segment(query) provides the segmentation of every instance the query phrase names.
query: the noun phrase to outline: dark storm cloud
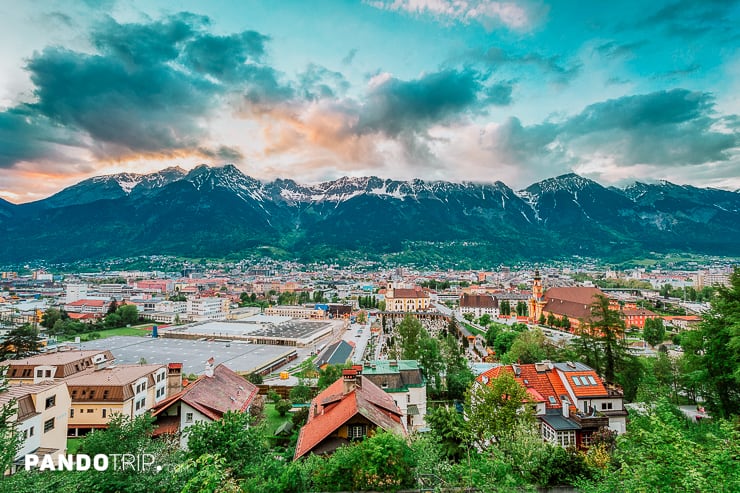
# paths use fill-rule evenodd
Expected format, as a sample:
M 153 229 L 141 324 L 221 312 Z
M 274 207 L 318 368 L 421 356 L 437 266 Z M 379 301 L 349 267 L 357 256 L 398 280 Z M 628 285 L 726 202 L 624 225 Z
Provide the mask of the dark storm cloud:
M 0 113 L 0 168 L 9 168 L 20 161 L 42 160 L 52 158 L 57 152 L 56 145 L 74 145 L 75 143 L 64 129 L 52 125 L 47 119 L 39 117 L 32 112 L 27 111 L 23 108 L 15 108 Z
M 29 138 L 44 143 L 49 129 L 60 125 L 79 135 L 73 145 L 86 148 L 100 158 L 113 158 L 140 153 L 171 155 L 181 151 L 241 160 L 241 155 L 232 149 L 206 149 L 202 144 L 208 137 L 205 121 L 221 108 L 225 95 L 243 94 L 251 101 L 261 103 L 281 100 L 292 96 L 292 89 L 280 81 L 280 74 L 265 62 L 265 44 L 269 38 L 252 30 L 225 36 L 215 36 L 203 31 L 210 23 L 207 17 L 186 13 L 181 13 L 158 20 L 140 23 L 120 23 L 109 17 L 95 24 L 89 37 L 97 52 L 92 54 L 54 47 L 35 53 L 27 62 L 27 70 L 34 85 L 35 102 L 0 113 L 3 124 L 3 138 L 10 143 L 2 150 L 2 166 L 54 152 L 51 146 L 26 144 Z M 26 115 L 24 120 L 18 117 L 19 111 Z
M 740 133 L 731 125 L 732 119 L 718 118 L 713 114 L 714 100 L 710 94 L 679 89 L 642 95 L 628 96 L 590 105 L 580 113 L 561 122 L 523 127 L 517 119 L 510 119 L 496 134 L 495 147 L 508 153 L 522 163 L 529 163 L 550 152 L 553 162 L 565 159 L 563 149 L 570 150 L 569 155 L 584 156 L 597 152 L 613 155 L 620 165 L 646 164 L 666 166 L 694 165 L 731 159 L 731 152 L 740 145 Z M 720 132 L 715 126 L 724 123 L 731 131 Z
M 191 77 L 166 64 L 151 64 L 132 70 L 119 58 L 82 54 L 58 48 L 46 50 L 34 57 L 28 65 L 38 102 L 31 106 L 42 114 L 58 122 L 87 132 L 93 139 L 118 145 L 130 151 L 152 152 L 194 147 L 203 133 L 195 119 L 207 113 L 213 101 L 214 92 L 212 84 L 205 80 Z
M 247 31 L 227 36 L 202 35 L 189 43 L 185 51 L 184 62 L 194 70 L 228 82 L 235 82 L 242 78 L 243 71 L 250 69 L 244 64 L 248 62 L 254 63 L 261 61 L 265 54 L 265 44 L 270 38 L 254 31 Z
M 406 81 L 391 77 L 371 88 L 359 117 L 358 127 L 359 133 L 379 131 L 393 137 L 405 131 L 422 131 L 432 124 L 445 122 L 454 119 L 463 113 L 478 109 L 477 105 L 485 98 L 484 76 L 472 69 L 456 70 L 451 69 L 427 74 L 416 80 Z
M 208 18 L 191 14 L 182 13 L 161 20 L 143 24 L 130 23 L 126 24 L 120 24 L 113 19 L 109 17 L 95 27 L 91 35 L 91 41 L 101 54 L 117 61 L 138 66 L 149 66 L 176 59 L 179 55 L 184 42 L 193 38 L 197 30 L 208 24 Z

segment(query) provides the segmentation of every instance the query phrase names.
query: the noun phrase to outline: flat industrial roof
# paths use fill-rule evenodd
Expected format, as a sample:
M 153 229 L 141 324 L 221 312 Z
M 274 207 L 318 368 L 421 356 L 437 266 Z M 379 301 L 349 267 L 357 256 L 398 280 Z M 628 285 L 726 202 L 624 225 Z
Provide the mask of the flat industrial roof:
M 291 319 L 287 317 L 278 317 L 285 320 L 280 323 L 255 323 L 248 320 L 240 321 L 213 321 L 190 324 L 182 327 L 169 329 L 167 333 L 169 337 L 177 337 L 177 334 L 196 336 L 221 338 L 290 340 L 299 345 L 309 344 L 333 331 L 341 329 L 345 321 Z
M 295 351 L 294 347 L 256 344 L 237 341 L 222 342 L 182 339 L 121 336 L 110 337 L 81 343 L 82 349 L 110 349 L 119 364 L 136 364 L 143 358 L 150 364 L 157 363 L 166 364 L 172 362 L 183 362 L 183 374 L 202 374 L 205 368 L 205 361 L 214 356 L 216 364 L 223 363 L 232 370 L 238 372 L 251 372 Z

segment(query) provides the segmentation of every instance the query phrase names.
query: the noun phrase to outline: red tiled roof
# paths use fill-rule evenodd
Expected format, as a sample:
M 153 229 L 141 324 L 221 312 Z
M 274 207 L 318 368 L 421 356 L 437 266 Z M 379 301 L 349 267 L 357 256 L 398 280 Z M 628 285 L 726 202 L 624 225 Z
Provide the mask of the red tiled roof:
M 413 289 L 399 288 L 392 290 L 393 294 L 393 299 L 404 298 L 428 298 L 429 296 L 428 294 L 420 289 Z
M 341 426 L 353 417 L 359 414 L 381 428 L 391 432 L 406 434 L 400 419 L 402 413 L 391 397 L 368 379 L 358 376 L 360 384 L 348 393 L 344 394 L 344 380 L 340 378 L 313 399 L 310 406 L 308 422 L 301 428 L 294 457 L 296 459 L 305 455 L 315 448 Z M 353 370 L 343 370 L 347 372 Z
M 576 397 L 608 397 L 609 395 L 600 377 L 596 373 L 595 371 L 571 371 L 563 373 L 563 375 L 567 380 L 569 385 Z M 583 377 L 581 376 L 590 377 L 596 382 L 596 385 L 591 384 L 588 379 L 589 385 L 576 385 L 572 377 Z
M 214 377 L 201 376 L 181 391 L 158 404 L 153 410 L 153 415 L 157 416 L 177 401 L 182 401 L 214 420 L 218 420 L 228 411 L 245 411 L 253 401 L 258 392 L 257 387 L 221 363 L 214 368 Z
M 657 317 L 658 315 L 650 310 L 644 309 L 625 309 L 621 312 L 626 316 L 636 316 Z
M 470 294 L 464 293 L 460 299 L 460 307 L 475 308 L 498 308 L 498 301 L 493 296 L 485 294 Z
M 65 304 L 68 306 L 92 306 L 103 307 L 106 302 L 102 300 L 97 300 L 83 299 L 72 302 Z
M 591 306 L 595 301 L 594 296 L 605 294 L 597 288 L 585 287 L 555 287 L 547 290 L 544 296 L 545 304 L 544 311 L 549 313 L 574 319 L 589 320 L 591 315 Z

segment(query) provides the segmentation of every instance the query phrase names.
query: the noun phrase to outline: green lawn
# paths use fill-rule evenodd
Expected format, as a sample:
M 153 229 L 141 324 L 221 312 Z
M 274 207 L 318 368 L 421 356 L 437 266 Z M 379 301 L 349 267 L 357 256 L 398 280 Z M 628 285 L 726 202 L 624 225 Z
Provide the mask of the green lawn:
M 124 327 L 97 331 L 93 332 L 100 335 L 99 339 L 102 339 L 115 336 L 135 336 L 146 337 L 151 336 L 151 331 L 143 328 L 131 327 Z M 90 340 L 90 333 L 79 334 L 81 341 Z M 60 340 L 72 341 L 77 336 L 62 336 Z M 151 327 L 150 323 L 139 327 Z
M 264 408 L 265 420 L 265 430 L 267 435 L 270 436 L 274 435 L 275 430 L 284 422 L 291 419 L 292 414 L 287 412 L 285 417 L 281 417 L 277 411 L 276 411 L 273 403 L 266 403 Z

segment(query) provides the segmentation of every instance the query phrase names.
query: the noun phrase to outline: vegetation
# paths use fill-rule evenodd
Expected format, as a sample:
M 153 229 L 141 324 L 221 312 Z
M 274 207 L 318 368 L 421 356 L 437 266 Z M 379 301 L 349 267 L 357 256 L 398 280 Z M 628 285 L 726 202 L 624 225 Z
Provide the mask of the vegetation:
M 31 324 L 26 324 L 10 330 L 0 344 L 0 360 L 21 358 L 38 352 L 41 344 L 41 340 L 38 334 L 38 330 Z

